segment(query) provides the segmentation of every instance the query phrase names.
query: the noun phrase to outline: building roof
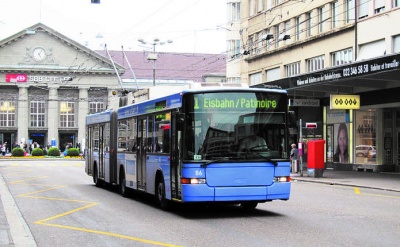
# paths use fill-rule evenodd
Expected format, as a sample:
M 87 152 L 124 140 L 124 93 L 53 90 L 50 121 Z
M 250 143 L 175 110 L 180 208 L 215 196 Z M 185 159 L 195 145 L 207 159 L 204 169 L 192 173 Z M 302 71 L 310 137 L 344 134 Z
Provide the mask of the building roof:
M 212 75 L 225 77 L 226 73 L 226 55 L 222 54 L 183 53 L 157 53 L 157 59 L 155 65 L 155 72 L 157 80 L 176 80 L 198 82 L 204 82 L 204 76 L 208 76 Z M 124 56 L 125 53 L 137 79 L 149 79 L 153 78 L 153 60 L 147 60 L 147 56 L 153 52 L 145 51 L 125 51 L 109 50 L 110 56 L 114 62 L 125 67 L 127 71 L 120 77 L 123 79 L 135 79 Z M 96 52 L 107 58 L 108 58 L 107 52 L 102 50 L 96 50 Z
M 68 46 L 85 55 L 89 58 L 95 59 L 100 66 L 96 66 L 96 68 L 91 68 L 91 73 L 115 73 L 115 70 L 113 68 L 112 63 L 108 57 L 105 57 L 73 40 L 42 23 L 38 23 L 0 41 L 0 50 L 4 50 L 4 49 L 20 40 L 30 38 L 28 37 L 33 36 L 37 33 L 42 33 L 47 34 L 46 39 L 53 39 L 55 44 L 57 40 Z M 33 67 L 29 63 L 26 67 L 24 64 L 19 64 L 14 66 L 7 64 L 0 65 L 0 70 L 3 67 L 9 71 L 23 71 L 27 69 L 34 70 L 43 70 L 44 67 L 48 71 L 57 71 L 55 72 L 70 71 L 72 66 L 64 67 L 59 64 L 54 64 L 37 66 Z M 125 73 L 125 68 L 119 64 L 115 64 L 119 74 Z M 43 44 L 38 41 L 36 45 Z M 33 42 L 31 46 L 35 45 Z

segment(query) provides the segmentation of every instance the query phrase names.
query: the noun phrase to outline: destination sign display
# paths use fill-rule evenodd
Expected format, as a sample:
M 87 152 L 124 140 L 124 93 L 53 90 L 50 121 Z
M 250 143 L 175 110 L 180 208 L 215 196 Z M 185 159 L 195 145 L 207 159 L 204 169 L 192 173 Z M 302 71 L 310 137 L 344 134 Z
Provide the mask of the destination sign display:
M 203 100 L 203 104 L 200 108 L 273 108 L 273 109 L 277 107 L 277 101 L 275 100 L 268 100 L 270 99 L 261 100 L 244 98 L 230 99 L 225 98 L 223 99 L 218 99 L 214 98 L 204 97 Z M 198 98 L 195 98 L 195 108 L 199 109 L 199 103 Z

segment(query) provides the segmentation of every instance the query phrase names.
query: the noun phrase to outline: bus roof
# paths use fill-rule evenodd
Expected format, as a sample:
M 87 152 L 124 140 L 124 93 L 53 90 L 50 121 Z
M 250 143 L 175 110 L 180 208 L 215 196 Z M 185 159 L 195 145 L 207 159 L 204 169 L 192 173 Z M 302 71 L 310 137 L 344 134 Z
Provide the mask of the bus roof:
M 217 87 L 213 88 L 189 89 L 185 89 L 180 92 L 165 96 L 153 99 L 147 100 L 122 107 L 118 109 L 118 119 L 124 119 L 135 115 L 149 113 L 161 110 L 176 108 L 182 106 L 182 97 L 184 94 L 199 93 L 224 92 L 262 92 L 271 92 L 276 93 L 287 94 L 287 90 L 277 89 L 251 88 L 232 87 L 226 88 Z
M 102 112 L 91 114 L 86 116 L 86 125 L 89 125 L 99 123 L 109 122 L 111 118 L 112 110 L 107 110 Z

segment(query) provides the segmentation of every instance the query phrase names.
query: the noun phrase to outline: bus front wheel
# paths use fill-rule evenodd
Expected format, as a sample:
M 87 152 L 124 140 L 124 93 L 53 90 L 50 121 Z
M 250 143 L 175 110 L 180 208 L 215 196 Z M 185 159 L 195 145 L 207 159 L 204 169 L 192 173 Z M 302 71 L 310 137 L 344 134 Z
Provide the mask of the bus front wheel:
M 246 210 L 252 210 L 256 208 L 258 204 L 257 202 L 243 202 L 245 203 L 241 203 L 240 207 L 241 205 L 241 209 L 242 208 Z
M 169 210 L 170 208 L 170 202 L 166 199 L 165 192 L 165 185 L 164 180 L 162 177 L 158 179 L 158 180 L 156 188 L 156 194 L 155 192 L 157 202 L 161 207 L 164 210 Z

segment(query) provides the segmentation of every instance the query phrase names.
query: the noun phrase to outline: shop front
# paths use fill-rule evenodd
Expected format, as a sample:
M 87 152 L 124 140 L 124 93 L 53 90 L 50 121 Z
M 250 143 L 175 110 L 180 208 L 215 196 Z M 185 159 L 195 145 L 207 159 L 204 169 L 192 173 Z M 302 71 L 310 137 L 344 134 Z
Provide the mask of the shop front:
M 343 170 L 352 170 L 368 172 L 389 171 L 400 172 L 400 98 L 400 54 L 394 54 L 344 65 L 294 77 L 281 79 L 253 87 L 264 87 L 271 84 L 286 89 L 291 99 L 312 100 L 318 101 L 311 107 L 291 107 L 298 119 L 302 119 L 302 123 L 309 122 L 323 123 L 322 131 L 317 129 L 315 135 L 325 140 L 325 159 L 326 167 Z M 332 97 L 339 96 L 349 97 L 352 101 L 338 101 L 344 106 L 340 109 L 332 108 Z M 303 136 L 307 141 L 307 132 Z M 304 130 L 304 125 L 297 128 Z

